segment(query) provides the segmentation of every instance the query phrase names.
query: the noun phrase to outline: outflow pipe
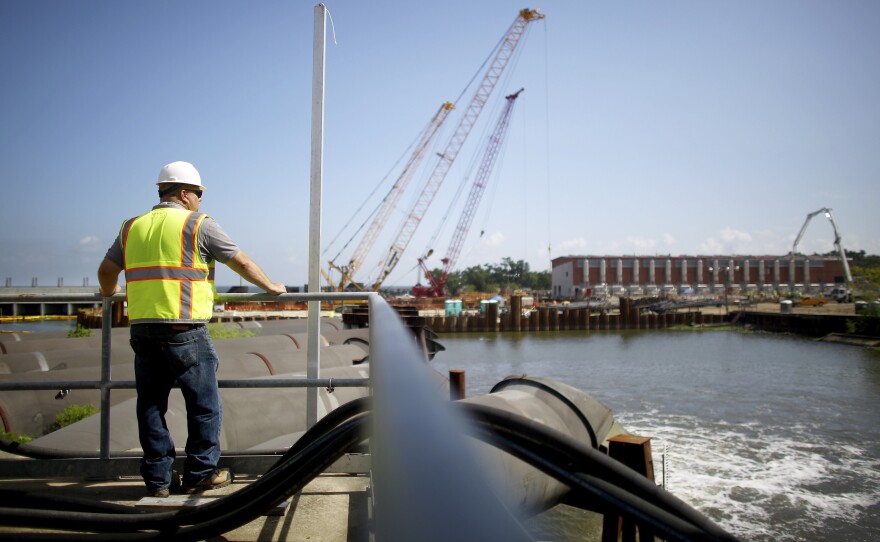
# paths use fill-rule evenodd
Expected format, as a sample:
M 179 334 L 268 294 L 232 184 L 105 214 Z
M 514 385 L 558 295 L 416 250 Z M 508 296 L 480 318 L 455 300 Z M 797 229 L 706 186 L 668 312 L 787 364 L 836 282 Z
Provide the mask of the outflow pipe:
M 607 444 L 607 439 L 614 435 L 626 432 L 614 420 L 612 412 L 609 408 L 580 390 L 560 382 L 523 376 L 507 378 L 495 385 L 489 394 L 468 398 L 461 402 L 471 404 L 476 408 L 482 406 L 508 412 L 515 412 L 530 419 L 541 420 L 542 425 L 568 435 L 574 440 L 594 448 Z M 552 477 L 542 475 L 535 467 L 506 454 L 501 454 L 484 445 L 487 462 L 487 470 L 495 473 L 499 486 L 503 488 L 499 492 L 509 508 L 524 516 L 536 514 L 558 503 L 568 491 L 568 487 Z

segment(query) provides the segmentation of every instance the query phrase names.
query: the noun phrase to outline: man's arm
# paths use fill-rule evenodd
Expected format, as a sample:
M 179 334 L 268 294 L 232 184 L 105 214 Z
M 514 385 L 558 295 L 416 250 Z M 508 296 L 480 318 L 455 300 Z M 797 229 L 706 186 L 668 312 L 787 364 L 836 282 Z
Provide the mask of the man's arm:
M 102 296 L 109 297 L 121 290 L 117 282 L 122 268 L 110 260 L 106 258 L 101 263 L 98 270 L 98 278 L 100 287 L 99 291 Z
M 286 293 L 286 287 L 280 283 L 273 283 L 259 266 L 247 255 L 243 251 L 239 251 L 238 253 L 226 262 L 226 265 L 246 280 L 263 289 L 270 294 L 277 295 Z

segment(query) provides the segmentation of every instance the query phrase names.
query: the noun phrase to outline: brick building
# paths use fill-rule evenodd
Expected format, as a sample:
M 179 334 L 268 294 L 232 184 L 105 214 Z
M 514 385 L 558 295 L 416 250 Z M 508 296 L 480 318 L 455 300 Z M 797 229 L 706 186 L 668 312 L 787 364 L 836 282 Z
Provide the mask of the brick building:
M 633 256 L 590 255 L 558 257 L 552 260 L 552 290 L 555 297 L 577 299 L 594 295 L 656 295 L 660 293 L 691 293 L 700 294 L 723 293 L 726 287 L 731 292 L 775 292 L 784 293 L 796 291 L 807 293 L 822 291 L 844 280 L 844 272 L 839 258 L 822 256 L 748 256 L 744 255 L 678 256 Z

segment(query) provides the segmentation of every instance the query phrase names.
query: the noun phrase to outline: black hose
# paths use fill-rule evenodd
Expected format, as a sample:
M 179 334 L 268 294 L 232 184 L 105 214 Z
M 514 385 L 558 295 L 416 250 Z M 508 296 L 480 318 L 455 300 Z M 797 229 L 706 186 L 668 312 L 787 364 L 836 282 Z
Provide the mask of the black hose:
M 147 540 L 156 539 L 197 540 L 219 535 L 254 519 L 270 507 L 298 492 L 344 453 L 363 441 L 366 418 L 362 413 L 369 407 L 369 399 L 363 398 L 342 405 L 316 424 L 260 479 L 244 488 L 212 503 L 188 511 L 129 514 L 125 511 L 98 507 L 71 511 L 0 508 L 0 524 L 79 531 L 89 530 L 113 534 L 29 533 L 0 533 L 0 539 L 11 537 L 20 540 Z M 624 465 L 564 434 L 518 415 L 483 405 L 458 402 L 476 422 L 474 430 L 476 436 L 525 461 L 567 485 L 579 496 L 598 498 L 602 503 L 602 511 L 621 514 L 649 527 L 669 539 L 727 541 L 736 540 L 700 513 Z
M 540 458 L 539 464 L 531 463 L 542 471 L 552 465 L 564 467 L 564 471 L 587 474 L 632 494 L 646 503 L 659 508 L 696 526 L 718 540 L 732 540 L 736 539 L 705 516 L 624 464 L 609 457 L 560 432 L 516 414 L 480 404 L 457 402 L 456 406 L 465 409 L 470 416 L 487 431 L 484 435 L 491 443 L 503 446 L 511 445 L 517 449 L 510 452 L 524 460 L 530 460 L 518 455 L 527 451 L 530 459 Z M 560 480 L 567 484 L 568 480 Z
M 148 514 L 153 512 L 124 505 L 106 504 L 89 499 L 49 494 L 0 489 L 0 502 L 15 503 L 15 508 L 39 508 L 60 511 L 103 512 L 114 512 L 122 514 Z M 346 420 L 369 409 L 372 398 L 362 397 L 343 404 L 326 415 L 296 441 L 292 447 L 281 453 L 281 457 L 269 470 L 277 468 L 308 445 Z M 28 457 L 61 459 L 84 458 L 83 454 L 56 451 L 52 449 L 25 445 L 20 450 Z M 123 457 L 139 457 L 140 454 L 130 453 Z M 226 453 L 227 457 L 238 453 Z
M 579 420 L 584 427 L 590 439 L 590 443 L 593 448 L 599 448 L 599 443 L 595 431 L 590 422 L 581 410 L 566 396 L 556 389 L 542 382 L 531 379 L 519 377 L 509 377 L 494 385 L 489 394 L 494 393 L 515 385 L 533 387 L 541 391 L 550 395 L 559 401 L 571 411 Z
M 618 513 L 643 525 L 648 525 L 664 539 L 682 541 L 714 541 L 723 540 L 706 533 L 698 527 L 656 506 L 597 477 L 585 475 L 567 469 L 565 464 L 545 458 L 537 450 L 523 444 L 522 440 L 512 439 L 487 431 L 478 437 L 526 462 L 565 484 L 574 492 L 598 498 L 604 504 L 601 513 Z
M 217 535 L 250 521 L 264 513 L 266 509 L 296 493 L 349 449 L 363 440 L 366 419 L 362 416 L 347 421 L 305 447 L 288 462 L 268 473 L 252 484 L 223 498 L 196 508 L 174 512 L 157 512 L 135 515 L 100 512 L 67 512 L 52 510 L 25 510 L 5 507 L 0 509 L 0 525 L 86 531 L 113 531 L 115 540 L 148 540 L 153 538 L 195 540 Z M 69 539 L 69 532 L 46 536 L 50 539 Z M 0 539 L 10 534 L 17 539 L 21 533 L 0 533 Z M 138 532 L 146 530 L 159 531 L 150 533 Z
M 103 512 L 125 514 L 140 514 L 149 513 L 148 511 L 125 505 L 96 501 L 89 499 L 61 495 L 40 493 L 20 490 L 14 490 L 0 489 L 0 502 L 7 503 L 15 503 L 15 508 L 49 508 L 56 510 L 90 512 Z
M 305 447 L 337 426 L 352 417 L 370 410 L 373 400 L 369 397 L 360 397 L 339 406 L 331 411 L 325 416 L 318 421 L 290 447 L 269 470 L 270 471 L 279 467 L 291 457 L 301 452 Z

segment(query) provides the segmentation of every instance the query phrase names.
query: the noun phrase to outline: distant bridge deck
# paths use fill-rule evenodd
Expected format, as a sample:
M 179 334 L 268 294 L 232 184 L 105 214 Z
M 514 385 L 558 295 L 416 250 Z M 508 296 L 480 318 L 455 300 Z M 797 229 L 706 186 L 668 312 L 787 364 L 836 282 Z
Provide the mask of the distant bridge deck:
M 101 306 L 101 300 L 97 293 L 97 287 L 8 287 L 0 288 L 0 293 L 3 297 L 12 296 L 18 297 L 13 301 L 6 301 L 0 302 L 0 317 L 75 315 L 77 310 L 81 308 L 95 308 Z M 79 296 L 90 294 L 95 296 L 94 301 L 87 299 L 73 301 L 60 299 L 56 300 L 51 296 L 69 296 L 73 294 Z M 29 299 L 32 295 L 34 299 Z

